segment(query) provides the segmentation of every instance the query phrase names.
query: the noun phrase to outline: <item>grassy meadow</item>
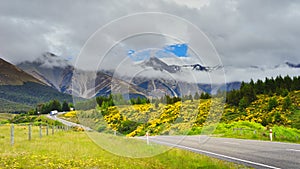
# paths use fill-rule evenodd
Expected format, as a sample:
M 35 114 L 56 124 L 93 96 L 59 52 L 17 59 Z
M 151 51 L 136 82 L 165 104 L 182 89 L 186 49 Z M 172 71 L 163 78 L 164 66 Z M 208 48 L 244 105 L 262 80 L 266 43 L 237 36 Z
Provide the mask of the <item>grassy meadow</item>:
M 11 146 L 9 137 L 10 125 L 2 125 L 0 128 L 0 168 L 50 168 L 67 168 L 65 169 L 74 168 L 225 168 L 244 168 L 246 167 L 232 163 L 223 161 L 183 150 L 176 149 L 172 149 L 152 157 L 144 158 L 132 158 L 119 156 L 111 153 L 103 149 L 92 141 L 85 132 L 67 131 L 59 131 L 52 135 L 44 136 L 39 139 L 38 131 L 38 127 L 33 126 L 33 133 L 31 142 L 28 140 L 27 133 L 28 129 L 27 126 L 19 126 L 15 125 L 15 144 Z M 103 136 L 99 135 L 98 140 L 104 137 L 104 141 L 108 139 L 112 140 L 111 136 Z M 122 143 L 121 139 L 127 139 L 117 137 L 117 143 Z M 140 140 L 140 148 L 142 148 L 142 143 Z

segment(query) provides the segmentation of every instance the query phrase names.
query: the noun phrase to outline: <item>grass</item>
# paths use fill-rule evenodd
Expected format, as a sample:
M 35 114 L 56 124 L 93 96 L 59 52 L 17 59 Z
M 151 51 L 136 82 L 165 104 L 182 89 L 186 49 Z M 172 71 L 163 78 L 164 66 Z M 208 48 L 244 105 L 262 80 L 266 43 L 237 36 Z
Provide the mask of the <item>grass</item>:
M 246 121 L 240 121 L 238 122 L 234 122 L 226 124 L 227 123 L 219 123 L 214 132 L 213 131 L 213 135 L 221 137 L 236 138 L 244 139 L 265 140 L 270 140 L 269 135 L 269 128 L 265 127 L 258 123 Z M 273 136 L 273 141 L 288 142 L 296 143 L 300 143 L 300 130 L 293 128 L 292 128 L 274 125 L 276 126 L 270 127 L 272 128 Z M 190 135 L 200 134 L 202 131 L 203 133 L 202 129 L 205 130 L 205 129 L 198 127 L 200 128 L 194 128 L 190 131 Z M 207 126 L 207 128 L 212 127 L 216 127 L 214 126 Z
M 12 119 L 15 115 L 14 114 L 6 113 L 0 113 L 0 124 L 8 123 L 10 119 Z
M 15 125 L 15 145 L 11 147 L 9 134 L 10 126 L 8 125 L 2 125 L 0 128 L 0 168 L 80 168 L 225 168 L 241 168 L 246 167 L 232 163 L 223 161 L 183 150 L 176 149 L 172 149 L 156 156 L 145 158 L 131 158 L 119 156 L 112 154 L 96 145 L 84 132 L 64 131 L 57 132 L 53 135 L 45 136 L 39 139 L 37 127 L 33 127 L 33 134 L 31 142 L 27 140 L 27 132 L 28 130 L 26 126 L 19 126 Z M 99 135 L 98 140 L 102 137 L 106 137 L 105 140 L 112 140 L 111 136 L 107 136 Z

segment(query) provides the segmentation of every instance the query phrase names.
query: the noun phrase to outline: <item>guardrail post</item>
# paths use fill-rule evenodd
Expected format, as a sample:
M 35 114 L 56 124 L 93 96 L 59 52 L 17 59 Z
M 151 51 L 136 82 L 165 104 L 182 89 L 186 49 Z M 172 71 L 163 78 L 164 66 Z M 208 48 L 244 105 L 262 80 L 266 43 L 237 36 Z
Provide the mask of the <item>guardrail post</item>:
M 14 124 L 11 124 L 11 144 L 13 147 L 14 143 Z
M 28 126 L 28 140 L 30 141 L 32 137 L 32 128 L 30 123 Z

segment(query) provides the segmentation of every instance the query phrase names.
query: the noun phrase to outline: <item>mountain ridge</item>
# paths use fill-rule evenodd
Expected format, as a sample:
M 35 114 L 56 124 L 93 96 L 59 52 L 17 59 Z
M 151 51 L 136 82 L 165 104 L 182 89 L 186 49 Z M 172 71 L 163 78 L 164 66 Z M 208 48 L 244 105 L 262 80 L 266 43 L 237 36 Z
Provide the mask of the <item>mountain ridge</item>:
M 5 59 L 0 58 L 0 85 L 22 85 L 26 82 L 33 82 L 38 83 L 43 85 L 47 85 L 46 84 L 39 80 L 35 78 L 30 74 L 27 73 L 21 69 L 14 65 L 4 60 Z

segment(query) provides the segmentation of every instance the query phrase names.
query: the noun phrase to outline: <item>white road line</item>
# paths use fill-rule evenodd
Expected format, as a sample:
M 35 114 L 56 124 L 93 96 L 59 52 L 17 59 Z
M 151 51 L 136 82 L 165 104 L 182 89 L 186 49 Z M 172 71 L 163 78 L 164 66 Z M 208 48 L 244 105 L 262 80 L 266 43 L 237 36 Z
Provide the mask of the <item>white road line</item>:
M 255 165 L 264 167 L 272 169 L 280 169 L 280 168 L 264 164 L 250 161 L 248 160 L 241 159 L 234 157 L 224 155 L 211 152 L 207 151 L 194 148 L 184 146 L 180 145 L 173 144 L 166 142 L 154 140 L 149 141 L 152 142 L 150 141 L 154 142 L 159 143 L 172 146 L 175 147 L 181 148 L 183 149 L 190 150 L 196 152 L 205 153 L 203 154 L 208 154 L 216 156 L 225 158 L 246 163 Z
M 286 149 L 287 151 L 291 151 L 300 152 L 300 150 L 294 149 Z
M 240 143 L 228 142 L 224 142 L 222 143 L 235 145 L 240 145 Z

